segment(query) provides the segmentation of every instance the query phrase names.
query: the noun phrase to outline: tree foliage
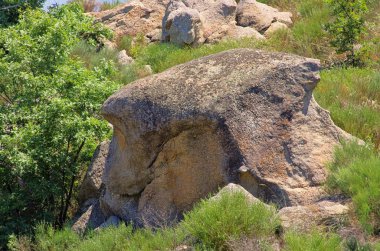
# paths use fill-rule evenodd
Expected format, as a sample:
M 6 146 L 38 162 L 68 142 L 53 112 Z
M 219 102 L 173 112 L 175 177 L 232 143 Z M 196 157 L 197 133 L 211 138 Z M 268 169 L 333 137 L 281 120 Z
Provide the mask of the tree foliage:
M 338 53 L 342 53 L 349 52 L 349 60 L 354 60 L 355 53 L 354 46 L 358 41 L 360 37 L 364 30 L 364 15 L 368 10 L 366 0 L 325 0 L 331 8 L 332 15 L 335 17 L 333 21 L 327 25 L 327 29 L 329 33 L 333 35 L 333 39 L 331 43 L 336 48 Z
M 45 0 L 3 0 L 1 1 L 0 2 L 0 26 L 5 26 L 7 25 L 16 23 L 19 17 L 19 13 L 21 13 L 27 9 L 28 8 L 41 8 Z
M 38 10 L 27 10 L 21 17 L 17 24 L 0 30 L 0 237 L 0 247 L 10 233 L 27 233 L 35 223 L 41 221 L 51 222 L 60 227 L 66 220 L 77 181 L 79 172 L 88 162 L 95 147 L 109 132 L 108 124 L 100 118 L 99 109 L 104 100 L 117 88 L 116 84 L 107 80 L 107 76 L 115 70 L 112 61 L 105 61 L 93 70 L 87 69 L 79 59 L 69 55 L 74 45 L 84 39 L 89 44 L 96 45 L 101 37 L 110 35 L 109 31 L 98 25 L 94 25 L 92 19 L 84 15 L 79 6 L 74 4 L 53 9 L 48 13 Z

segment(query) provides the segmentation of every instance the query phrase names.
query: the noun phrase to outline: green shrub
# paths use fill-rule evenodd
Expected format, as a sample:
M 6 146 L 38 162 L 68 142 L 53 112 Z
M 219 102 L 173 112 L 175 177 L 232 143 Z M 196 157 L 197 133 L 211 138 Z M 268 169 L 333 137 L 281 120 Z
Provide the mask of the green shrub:
M 107 78 L 115 71 L 112 62 L 103 62 L 92 70 L 86 69 L 82 62 L 69 56 L 73 46 L 83 39 L 91 46 L 96 46 L 99 40 L 109 35 L 109 31 L 99 24 L 93 25 L 93 19 L 84 15 L 78 5 L 66 5 L 53 9 L 48 13 L 41 10 L 28 10 L 22 14 L 18 23 L 0 30 L 0 177 L 0 246 L 4 246 L 10 234 L 20 235 L 32 232 L 35 224 L 42 221 L 53 223 L 61 228 L 70 215 L 70 210 L 78 183 L 80 173 L 88 164 L 97 144 L 109 135 L 110 129 L 99 113 L 100 106 L 119 86 Z
M 19 0 L 4 0 L 0 1 L 0 29 L 2 27 L 1 26 L 5 26 L 17 23 L 19 17 L 22 12 L 29 8 L 40 8 L 42 7 L 45 0 L 31 0 L 27 1 Z
M 359 219 L 363 227 L 370 233 L 378 233 L 380 230 L 380 191 L 379 187 L 380 181 L 380 156 L 371 147 L 358 145 L 354 142 L 349 143 L 344 143 L 342 147 L 337 149 L 335 153 L 334 160 L 329 166 L 330 172 L 331 172 L 327 182 L 328 187 L 333 190 L 337 190 L 347 195 L 351 196 Z
M 35 241 L 36 245 L 35 250 L 44 251 L 54 251 L 67 250 L 76 246 L 81 241 L 78 235 L 69 228 L 68 227 L 61 230 L 55 230 L 51 225 L 47 224 L 39 224 L 36 229 L 35 237 Z
M 334 20 L 328 24 L 326 27 L 329 33 L 333 36 L 332 45 L 336 47 L 338 53 L 342 53 L 349 52 L 349 58 L 351 64 L 355 64 L 355 53 L 354 46 L 359 40 L 360 36 L 364 31 L 365 25 L 364 15 L 368 10 L 366 0 L 326 0 L 331 10 Z
M 287 232 L 284 237 L 285 242 L 285 246 L 284 250 L 293 251 L 335 251 L 342 250 L 341 241 L 340 237 L 335 234 L 326 234 L 315 230 L 309 233 L 291 232 Z
M 184 215 L 184 220 L 181 225 L 187 233 L 198 241 L 204 246 L 210 248 L 221 249 L 226 248 L 229 241 L 238 239 L 245 236 L 258 239 L 274 235 L 279 225 L 279 221 L 275 209 L 262 203 L 250 204 L 243 193 L 223 193 L 221 197 L 215 200 L 203 200 L 199 203 L 188 213 Z

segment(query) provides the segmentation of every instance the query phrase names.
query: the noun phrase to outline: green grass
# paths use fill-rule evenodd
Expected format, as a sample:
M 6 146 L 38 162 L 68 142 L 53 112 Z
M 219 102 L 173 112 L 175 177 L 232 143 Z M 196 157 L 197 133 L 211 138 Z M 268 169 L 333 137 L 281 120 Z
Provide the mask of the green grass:
M 189 212 L 184 216 L 184 220 L 174 227 L 158 229 L 140 229 L 134 230 L 132 226 L 122 224 L 117 227 L 110 227 L 97 231 L 90 231 L 83 236 L 79 236 L 68 228 L 61 230 L 54 230 L 51 226 L 42 224 L 37 229 L 34 242 L 28 237 L 11 238 L 9 245 L 10 250 L 25 251 L 37 250 L 42 251 L 95 251 L 99 250 L 106 251 L 119 251 L 126 250 L 130 251 L 167 250 L 172 250 L 181 245 L 186 245 L 192 247 L 196 250 L 233 250 L 234 247 L 238 247 L 242 250 L 273 250 L 271 245 L 276 242 L 282 244 L 282 250 L 297 251 L 307 251 L 360 250 L 367 251 L 378 250 L 378 244 L 374 244 L 372 248 L 369 244 L 361 244 L 356 241 L 345 241 L 332 232 L 328 234 L 315 230 L 303 233 L 290 231 L 281 236 L 276 235 L 280 229 L 280 222 L 275 208 L 262 203 L 250 204 L 242 193 L 224 193 L 217 199 L 206 199 L 201 201 Z
M 275 236 L 275 232 L 279 226 L 279 220 L 277 216 L 276 211 L 273 207 L 268 207 L 261 203 L 253 204 L 248 203 L 245 197 L 242 193 L 224 193 L 219 199 L 203 200 L 197 204 L 193 210 L 186 214 L 183 221 L 173 228 L 165 228 L 156 230 L 148 229 L 141 229 L 135 230 L 130 226 L 126 226 L 123 224 L 118 227 L 110 227 L 97 232 L 93 231 L 81 237 L 69 229 L 55 230 L 50 226 L 44 225 L 40 225 L 37 229 L 34 243 L 27 237 L 19 237 L 18 241 L 13 239 L 9 246 L 15 250 L 19 247 L 24 247 L 24 250 L 54 251 L 67 250 L 89 251 L 104 250 L 137 250 L 172 250 L 181 244 L 185 244 L 204 249 L 211 250 L 209 249 L 221 250 L 226 249 L 229 242 L 246 236 L 258 240 L 263 240 L 267 238 Z
M 236 48 L 259 48 L 264 46 L 260 42 L 254 39 L 243 39 L 239 40 L 231 40 L 223 41 L 219 43 L 211 45 L 205 45 L 198 47 L 180 47 L 173 44 L 166 43 L 154 44 L 148 46 L 140 50 L 136 55 L 137 60 L 141 65 L 147 64 L 151 65 L 154 72 L 161 72 L 173 66 L 187 62 L 197 58 Z
M 100 4 L 100 11 L 103 11 L 112 9 L 125 2 L 126 1 L 117 0 L 113 0 L 110 2 L 104 2 Z
M 380 181 L 380 156 L 372 147 L 359 145 L 355 142 L 350 143 L 343 143 L 342 147 L 336 149 L 334 160 L 329 166 L 330 174 L 327 181 L 327 186 L 331 191 L 339 192 L 348 195 L 352 198 L 359 220 L 365 230 L 372 234 L 380 234 L 380 191 L 379 187 Z
M 319 232 L 315 230 L 313 232 L 307 233 L 290 232 L 286 233 L 284 238 L 285 240 L 285 246 L 284 250 L 291 251 L 334 251 L 343 250 L 342 245 L 342 240 L 338 235 L 334 234 L 327 234 Z
M 274 236 L 276 230 L 280 225 L 279 219 L 276 215 L 276 211 L 274 207 L 269 207 L 262 203 L 254 204 L 250 204 L 242 193 L 224 193 L 219 200 L 204 200 L 195 206 L 192 211 L 185 215 L 184 220 L 181 224 L 185 231 L 189 233 L 198 242 L 202 243 L 205 247 L 218 250 L 227 248 L 229 242 L 240 238 L 244 236 L 260 240 L 269 236 Z
M 367 68 L 360 69 L 358 68 L 338 68 L 321 72 L 321 81 L 314 92 L 314 96 L 320 105 L 331 112 L 332 118 L 337 125 L 346 131 L 360 138 L 372 142 L 379 150 L 380 142 L 380 73 L 374 70 Z

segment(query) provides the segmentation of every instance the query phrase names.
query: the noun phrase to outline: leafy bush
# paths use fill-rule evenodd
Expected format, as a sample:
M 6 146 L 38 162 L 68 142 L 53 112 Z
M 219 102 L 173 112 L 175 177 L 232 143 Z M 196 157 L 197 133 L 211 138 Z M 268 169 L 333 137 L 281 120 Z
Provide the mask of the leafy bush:
M 112 64 L 106 61 L 92 71 L 85 68 L 82 62 L 69 57 L 72 47 L 83 38 L 89 44 L 95 46 L 100 38 L 109 35 L 109 31 L 98 25 L 93 25 L 92 19 L 84 15 L 78 5 L 69 5 L 53 9 L 49 13 L 39 10 L 28 10 L 22 15 L 18 24 L 0 30 L 0 237 L 0 245 L 4 244 L 8 235 L 12 233 L 18 234 L 32 232 L 32 226 L 41 221 L 51 222 L 61 227 L 68 217 L 80 170 L 86 166 L 96 145 L 109 134 L 110 128 L 99 116 L 99 109 L 104 100 L 118 88 L 117 84 L 106 79 L 114 70 Z
M 287 232 L 284 237 L 285 241 L 285 250 L 294 251 L 335 251 L 342 250 L 342 245 L 341 240 L 339 236 L 335 234 L 327 234 L 319 232 L 315 230 L 313 232 L 307 233 L 291 232 Z
M 185 231 L 198 241 L 204 246 L 210 248 L 214 248 L 218 250 L 226 248 L 228 242 L 246 236 L 253 238 L 259 239 L 274 235 L 276 230 L 280 224 L 274 208 L 268 208 L 268 206 L 262 203 L 250 204 L 243 193 L 224 193 L 221 197 L 216 200 L 203 200 L 195 206 L 191 212 L 184 215 L 184 220 L 181 224 Z
M 332 12 L 332 16 L 335 17 L 333 22 L 329 23 L 326 27 L 328 31 L 332 34 L 333 38 L 331 42 L 333 46 L 337 47 L 337 52 L 340 53 L 349 52 L 349 58 L 352 62 L 350 63 L 355 64 L 355 53 L 354 46 L 358 41 L 360 37 L 364 30 L 364 15 L 368 10 L 366 3 L 366 0 L 326 0 L 330 7 Z
M 353 202 L 360 221 L 364 228 L 371 233 L 380 233 L 380 191 L 379 187 L 380 181 L 380 157 L 370 146 L 362 146 L 352 142 L 350 143 L 344 143 L 342 148 L 338 148 L 335 153 L 334 160 L 329 166 L 330 171 L 331 173 L 328 179 L 327 184 L 330 189 L 337 190 L 352 197 Z
M 18 21 L 20 13 L 24 11 L 29 8 L 41 8 L 45 0 L 31 0 L 27 1 L 21 0 L 4 0 L 0 1 L 0 27 L 10 25 L 15 23 Z

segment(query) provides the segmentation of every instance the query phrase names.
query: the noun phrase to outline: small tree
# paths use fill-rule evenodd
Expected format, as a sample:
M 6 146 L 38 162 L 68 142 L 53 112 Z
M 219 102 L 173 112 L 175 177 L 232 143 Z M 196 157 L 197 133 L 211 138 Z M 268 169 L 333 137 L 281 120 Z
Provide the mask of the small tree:
M 53 223 L 58 227 L 62 227 L 69 215 L 69 210 L 78 182 L 80 172 L 88 163 L 97 144 L 109 134 L 110 129 L 99 113 L 100 107 L 104 100 L 118 88 L 117 84 L 108 80 L 109 75 L 114 69 L 112 61 L 105 60 L 92 70 L 86 68 L 83 62 L 71 54 L 72 48 L 80 42 L 95 46 L 102 37 L 110 35 L 110 31 L 99 24 L 94 24 L 93 19 L 83 14 L 79 5 L 73 4 L 52 9 L 49 13 L 36 9 L 29 9 L 20 15 L 19 22 L 7 28 L 0 29 L 0 251 L 11 233 L 24 234 L 32 231 L 34 225 L 41 221 Z
M 356 61 L 354 45 L 357 44 L 361 34 L 365 31 L 363 15 L 368 11 L 366 0 L 325 0 L 329 5 L 334 16 L 334 20 L 326 26 L 328 32 L 333 35 L 333 39 L 331 42 L 332 45 L 337 48 L 337 53 L 348 53 L 348 61 L 354 65 Z
M 19 13 L 23 13 L 21 12 L 24 11 L 28 8 L 40 8 L 42 7 L 45 0 L 0 0 L 0 26 L 5 26 L 16 23 L 17 22 L 19 17 Z

